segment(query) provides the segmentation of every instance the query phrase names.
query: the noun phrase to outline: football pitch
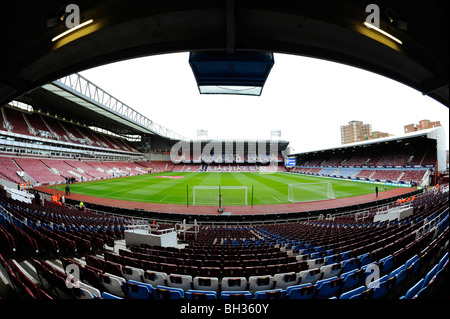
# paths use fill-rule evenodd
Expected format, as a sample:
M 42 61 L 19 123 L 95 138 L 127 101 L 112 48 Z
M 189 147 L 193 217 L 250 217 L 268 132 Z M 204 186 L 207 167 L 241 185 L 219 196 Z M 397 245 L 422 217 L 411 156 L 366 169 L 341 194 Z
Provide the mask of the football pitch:
M 119 200 L 165 204 L 193 205 L 202 206 L 219 206 L 219 199 L 222 206 L 266 205 L 313 201 L 356 196 L 374 193 L 376 185 L 371 184 L 321 178 L 317 177 L 286 173 L 251 173 L 241 172 L 237 173 L 227 172 L 216 173 L 198 172 L 167 172 L 163 173 L 134 176 L 72 184 L 70 184 L 71 193 Z M 397 187 L 378 185 L 379 191 L 392 189 Z M 64 192 L 65 184 L 52 187 Z

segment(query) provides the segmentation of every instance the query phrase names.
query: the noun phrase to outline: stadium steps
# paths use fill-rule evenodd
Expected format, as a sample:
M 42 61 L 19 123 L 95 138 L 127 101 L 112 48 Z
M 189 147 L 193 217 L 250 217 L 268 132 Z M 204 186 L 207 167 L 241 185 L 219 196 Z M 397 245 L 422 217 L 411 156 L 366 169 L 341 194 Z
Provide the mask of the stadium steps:
M 5 298 L 10 297 L 14 297 L 16 294 L 5 272 L 3 272 L 3 268 L 1 266 L 0 269 L 0 296 L 5 296 Z
M 41 284 L 37 273 L 35 269 L 28 260 L 26 260 L 19 262 L 12 260 L 24 274 L 26 276 L 33 282 L 37 285 Z

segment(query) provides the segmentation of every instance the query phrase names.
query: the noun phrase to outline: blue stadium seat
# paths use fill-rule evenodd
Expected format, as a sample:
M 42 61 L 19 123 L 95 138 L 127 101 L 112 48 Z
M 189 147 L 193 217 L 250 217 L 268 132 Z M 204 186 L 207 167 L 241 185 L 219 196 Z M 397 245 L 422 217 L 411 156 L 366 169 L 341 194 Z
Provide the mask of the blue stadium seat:
M 415 280 L 413 279 L 417 279 L 416 276 L 418 273 L 420 269 L 422 263 L 422 259 L 420 258 L 416 258 L 407 268 L 407 273 L 408 279 Z
M 150 284 L 148 284 L 131 280 L 129 280 L 129 281 L 125 283 L 125 291 L 128 297 L 129 297 L 133 299 L 151 299 L 153 294 L 153 286 Z
M 308 283 L 307 284 L 303 284 L 294 286 L 291 286 L 286 289 L 286 295 L 287 295 L 289 299 L 313 299 L 315 296 L 317 289 L 317 285 Z
M 426 286 L 437 273 L 439 269 L 439 265 L 437 264 L 426 274 L 424 278 L 424 282 L 423 285 Z
M 405 266 L 407 268 L 411 266 L 415 261 L 419 259 L 419 257 L 417 254 L 415 255 L 408 260 L 406 261 Z
M 439 270 L 443 268 L 445 264 L 449 259 L 449 253 L 447 252 L 441 259 L 438 264 L 438 268 Z
M 411 299 L 427 299 L 432 295 L 434 291 L 436 286 L 439 285 L 439 282 L 442 282 L 442 278 L 446 276 L 445 269 L 439 269 L 435 275 L 430 279 L 428 283 L 427 284 L 424 277 L 423 285 L 420 291 L 416 293 L 416 295 Z
M 222 291 L 220 295 L 220 299 L 253 299 L 253 295 L 248 291 Z
M 353 254 L 354 254 L 352 250 L 350 251 L 342 252 L 341 255 L 342 261 L 347 260 L 353 258 Z
M 397 268 L 390 273 L 389 278 L 396 277 L 395 283 L 391 290 L 393 291 L 394 295 L 395 295 L 401 291 L 402 291 L 404 285 L 406 281 L 407 275 L 407 271 L 405 265 L 401 265 L 401 266 Z
M 184 293 L 183 289 L 179 288 L 170 287 L 158 285 L 157 287 L 153 289 L 153 293 L 154 299 L 180 299 L 184 298 Z
M 105 299 L 122 299 L 124 298 L 120 297 L 114 295 L 107 292 L 102 292 L 102 298 Z
M 366 253 L 357 257 L 360 261 L 360 267 L 367 265 L 373 262 L 373 259 L 370 253 Z
M 362 270 L 354 269 L 354 270 L 344 273 L 339 277 L 343 280 L 343 283 L 341 291 L 343 293 L 351 290 L 363 284 L 364 272 L 364 270 Z
M 343 281 L 342 279 L 336 276 L 326 279 L 322 279 L 324 280 L 317 281 L 316 286 L 317 284 L 317 290 L 316 299 L 325 299 L 330 297 L 336 294 L 340 289 L 342 287 Z
M 360 262 L 359 258 L 351 258 L 342 261 L 342 273 L 345 273 L 355 269 L 359 269 L 360 267 Z
M 393 286 L 395 285 L 396 277 L 390 277 L 387 275 L 384 276 L 375 281 L 370 283 L 368 287 L 369 288 L 373 289 L 373 292 L 371 296 L 372 299 L 382 299 L 387 298 Z
M 391 255 L 388 256 L 380 260 L 381 266 L 382 264 L 381 270 L 381 274 L 379 275 L 385 275 L 389 273 L 392 269 L 394 265 L 394 263 L 393 256 Z
M 424 280 L 423 278 L 419 281 L 412 287 L 407 291 L 405 295 L 400 298 L 401 299 L 413 299 L 413 297 L 423 288 L 423 284 Z
M 340 295 L 339 299 L 359 299 L 362 293 L 368 289 L 364 286 L 359 286 L 359 287 L 346 292 Z
M 286 295 L 286 291 L 282 289 L 274 289 L 272 290 L 268 290 L 256 291 L 254 294 L 254 298 L 257 299 L 272 299 L 270 300 L 277 299 L 284 299 Z
M 338 253 L 339 254 L 329 255 L 326 257 L 325 258 L 325 265 L 328 265 L 341 262 L 342 260 L 342 255 Z M 327 252 L 328 254 L 328 251 Z
M 188 299 L 200 300 L 211 299 L 217 299 L 217 293 L 216 291 L 212 291 L 192 290 L 187 290 L 189 291 L 185 292 L 185 298 Z

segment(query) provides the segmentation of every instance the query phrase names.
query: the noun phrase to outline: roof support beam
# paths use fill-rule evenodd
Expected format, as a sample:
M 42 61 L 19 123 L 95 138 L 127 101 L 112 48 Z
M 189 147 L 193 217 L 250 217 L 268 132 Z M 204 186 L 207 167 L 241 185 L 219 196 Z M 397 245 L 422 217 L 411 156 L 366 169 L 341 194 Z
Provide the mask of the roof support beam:
M 231 54 L 235 53 L 236 49 L 236 17 L 235 0 L 227 0 L 226 5 L 226 21 L 227 41 L 226 52 L 227 54 Z

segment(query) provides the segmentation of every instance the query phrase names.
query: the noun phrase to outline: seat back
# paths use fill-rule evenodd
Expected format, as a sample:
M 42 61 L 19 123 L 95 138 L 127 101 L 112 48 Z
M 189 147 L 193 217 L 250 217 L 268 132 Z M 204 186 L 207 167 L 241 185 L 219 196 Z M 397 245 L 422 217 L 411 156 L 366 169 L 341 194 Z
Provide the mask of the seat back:
M 125 278 L 119 277 L 108 273 L 104 273 L 99 275 L 100 281 L 104 289 L 113 294 L 117 296 L 123 297 L 125 296 L 124 291 L 124 285 L 126 282 Z
M 313 269 L 323 267 L 321 266 L 325 265 L 325 258 L 321 257 L 322 258 L 311 259 L 307 261 L 308 267 L 309 265 L 309 269 Z
M 247 281 L 246 277 L 223 277 L 221 283 L 221 289 L 224 291 L 245 291 L 247 288 Z
M 249 277 L 249 290 L 250 292 L 254 292 L 258 290 L 268 290 L 273 288 L 273 276 L 268 275 L 266 276 L 253 276 Z
M 257 299 L 272 299 L 270 300 L 277 299 L 285 299 L 286 293 L 286 291 L 282 289 L 274 289 L 272 290 L 268 290 L 256 291 L 254 294 L 254 298 Z
M 80 281 L 77 281 L 76 286 L 79 287 L 84 290 L 88 291 L 93 297 L 94 298 L 87 298 L 90 299 L 97 298 L 101 298 L 101 295 L 100 290 L 99 290 L 96 288 L 86 284 Z M 84 298 L 78 298 L 81 299 L 86 299 Z
M 109 293 L 107 292 L 102 292 L 101 298 L 102 297 L 104 299 L 124 299 L 120 297 Z
M 360 286 L 354 289 L 353 289 L 341 294 L 339 298 L 340 299 L 360 299 L 361 294 L 368 289 L 364 286 Z
M 413 299 L 413 297 L 423 288 L 423 284 L 424 280 L 423 278 L 412 287 L 407 291 L 404 297 L 404 299 Z
M 121 268 L 122 276 L 127 280 L 143 281 L 142 280 L 142 278 L 144 273 L 143 269 L 127 266 L 123 266 L 122 264 Z
M 341 287 L 342 287 L 343 281 L 342 279 L 336 276 L 325 279 L 316 282 L 317 288 L 317 293 L 316 298 L 319 299 L 325 299 L 333 296 L 337 294 Z
M 289 273 L 285 273 L 275 274 L 274 276 L 275 288 L 285 289 L 289 286 L 297 285 L 299 281 L 300 275 L 299 273 L 293 272 L 287 272 Z
M 343 293 L 352 290 L 361 285 L 365 283 L 363 283 L 364 274 L 364 270 L 360 270 L 354 269 L 354 270 L 344 273 L 339 277 L 343 279 L 343 283 L 341 291 Z
M 392 255 L 390 255 L 386 257 L 380 260 L 380 261 L 382 265 L 381 271 L 381 275 L 384 275 L 390 273 L 394 265 L 394 261 Z
M 253 297 L 253 295 L 248 291 L 222 291 L 220 295 L 220 299 L 246 299 L 244 300 L 252 299 Z
M 219 289 L 219 279 L 216 277 L 194 277 L 193 280 L 193 288 L 197 290 L 212 291 L 218 291 Z
M 331 277 L 338 276 L 341 274 L 342 268 L 342 263 L 338 262 L 340 263 L 336 263 L 328 265 L 323 266 L 320 268 L 322 275 L 322 279 L 326 279 Z
M 302 271 L 299 273 L 300 279 L 300 283 L 302 284 L 306 283 L 310 283 L 314 284 L 317 280 L 319 280 L 322 274 L 320 270 L 320 268 L 316 268 L 314 269 L 313 269 Z
M 286 294 L 288 297 L 288 299 L 313 299 L 315 296 L 317 288 L 317 284 L 313 284 L 307 283 L 308 284 L 303 284 L 295 286 L 288 287 L 286 290 Z
M 184 290 L 180 288 L 169 287 L 165 286 L 157 286 L 157 287 L 153 289 L 153 295 L 154 299 L 180 299 L 184 298 Z
M 143 273 L 142 280 L 144 282 L 150 284 L 154 287 L 158 286 L 159 285 L 165 286 L 167 284 L 166 282 L 168 278 L 168 277 L 167 273 L 161 272 L 147 270 Z
M 125 289 L 127 296 L 133 299 L 151 299 L 153 291 L 153 287 L 149 284 L 141 283 L 134 281 L 131 280 L 125 283 Z
M 188 299 L 200 300 L 211 299 L 217 299 L 217 292 L 215 291 L 194 290 L 193 290 L 187 290 L 189 291 L 185 292 L 185 298 Z
M 355 257 L 357 258 L 353 258 L 347 259 L 342 261 L 342 273 L 345 273 L 350 271 L 356 269 L 360 268 L 360 262 L 359 258 Z
M 192 289 L 192 276 L 188 275 L 170 274 L 167 282 L 169 287 L 179 288 L 184 290 L 185 291 Z
M 373 299 L 382 299 L 387 298 L 390 292 L 394 286 L 397 278 L 396 276 L 388 278 L 390 277 L 387 275 L 384 276 L 369 284 L 368 288 L 369 288 L 373 289 L 373 293 L 371 297 Z

